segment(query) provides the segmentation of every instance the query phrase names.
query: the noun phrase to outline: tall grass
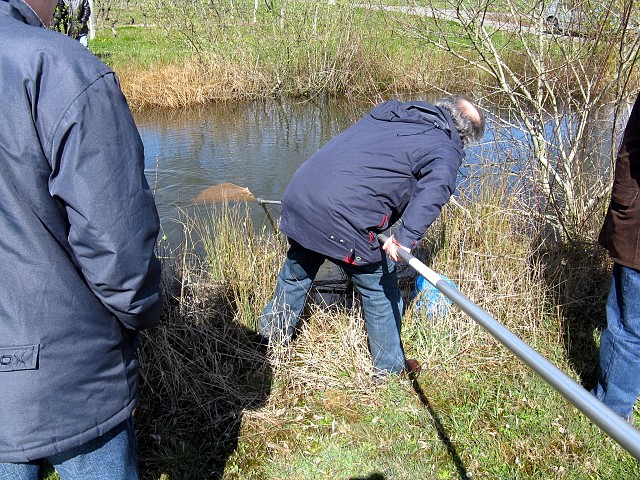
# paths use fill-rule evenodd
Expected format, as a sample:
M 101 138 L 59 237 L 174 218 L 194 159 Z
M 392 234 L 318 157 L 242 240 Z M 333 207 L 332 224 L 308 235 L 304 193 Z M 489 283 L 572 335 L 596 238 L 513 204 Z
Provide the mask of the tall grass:
M 294 345 L 265 354 L 252 343 L 258 314 L 269 300 L 285 249 L 282 237 L 253 225 L 244 205 L 215 206 L 184 223 L 187 251 L 166 265 L 173 279 L 168 285 L 169 299 L 161 327 L 145 334 L 142 355 L 143 368 L 141 400 L 137 415 L 143 477 L 157 479 L 294 479 L 593 478 L 634 478 L 640 475 L 639 464 L 463 313 L 452 307 L 442 315 L 429 316 L 411 302 L 412 277 L 406 269 L 402 276 L 408 303 L 403 334 L 407 355 L 423 361 L 423 374 L 416 383 L 400 377 L 378 387 L 369 380 L 372 372 L 357 295 L 347 288 L 341 301 L 331 305 L 311 302 Z M 609 262 L 596 245 L 549 246 L 528 219 L 526 202 L 504 182 L 491 181 L 472 195 L 460 195 L 458 205 L 449 204 L 416 253 L 430 266 L 453 280 L 462 292 L 575 379 L 590 388 L 597 359 L 597 341 L 603 324 Z
M 255 236 L 248 212 L 225 208 L 209 212 L 201 218 L 184 218 L 185 250 L 173 260 L 165 260 L 166 290 L 167 302 L 160 327 L 146 333 L 141 358 L 143 364 L 140 407 L 137 412 L 142 470 L 147 478 L 217 478 L 224 467 L 227 455 L 236 448 L 241 419 L 245 410 L 263 407 L 268 400 L 272 381 L 272 370 L 264 355 L 252 345 L 255 326 L 255 310 L 266 298 L 273 271 L 278 260 L 272 250 L 280 249 L 277 237 Z

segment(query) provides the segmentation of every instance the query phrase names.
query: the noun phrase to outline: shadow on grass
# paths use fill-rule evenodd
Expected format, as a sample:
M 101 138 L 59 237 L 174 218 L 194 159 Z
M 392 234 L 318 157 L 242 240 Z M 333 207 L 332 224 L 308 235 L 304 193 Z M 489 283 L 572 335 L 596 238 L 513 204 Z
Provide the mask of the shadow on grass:
M 561 317 L 564 347 L 572 367 L 578 375 L 582 386 L 589 390 L 593 388 L 597 382 L 599 350 L 596 338 L 606 325 L 606 316 L 605 309 L 611 274 L 606 252 L 596 244 L 573 244 L 558 246 L 540 253 L 536 259 L 540 263 L 544 280 Z
M 412 386 L 417 395 L 419 400 L 429 413 L 433 424 L 436 429 L 439 438 L 445 447 L 455 466 L 458 473 L 458 478 L 463 479 L 468 479 L 468 472 L 461 459 L 456 449 L 436 412 L 433 408 L 422 388 L 417 380 L 412 380 Z
M 376 472 L 364 477 L 350 477 L 349 480 L 386 480 L 387 477 L 380 473 Z
M 160 327 L 145 333 L 141 350 L 141 371 L 140 400 L 136 416 L 140 471 L 141 478 L 158 480 L 164 474 L 173 479 L 190 480 L 201 479 L 214 480 L 222 478 L 227 460 L 236 449 L 244 411 L 259 408 L 265 404 L 271 390 L 272 372 L 265 354 L 254 342 L 255 332 L 233 321 L 238 310 L 229 299 L 234 297 L 219 287 L 215 292 L 205 292 L 200 303 L 196 300 L 189 307 L 174 305 L 166 307 Z

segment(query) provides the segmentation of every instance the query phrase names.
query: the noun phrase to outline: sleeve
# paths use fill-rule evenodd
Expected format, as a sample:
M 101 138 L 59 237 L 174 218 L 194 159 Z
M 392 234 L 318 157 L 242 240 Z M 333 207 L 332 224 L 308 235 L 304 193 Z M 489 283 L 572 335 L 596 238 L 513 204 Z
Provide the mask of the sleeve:
M 149 328 L 158 322 L 162 300 L 160 288 L 160 264 L 154 253 L 159 227 L 159 220 L 153 196 L 144 175 L 144 154 L 142 142 L 125 99 L 120 90 L 115 74 L 110 73 L 102 76 L 76 97 L 67 110 L 53 135 L 51 151 L 52 173 L 49 182 L 50 193 L 65 206 L 69 223 L 69 242 L 76 261 L 91 289 L 104 305 L 127 327 L 133 329 Z
M 91 13 L 90 4 L 88 0 L 83 0 L 83 12 L 82 17 L 80 20 L 81 25 L 83 26 L 87 26 L 89 22 L 89 20 Z
M 455 190 L 457 173 L 462 161 L 463 153 L 455 147 L 442 145 L 438 147 L 421 158 L 416 164 L 416 169 L 414 173 L 418 179 L 416 187 L 402 217 L 402 222 L 393 237 L 402 245 L 411 248 L 421 240 L 429 226 L 433 223 L 440 214 L 443 207 Z
M 58 0 L 49 28 L 53 30 L 57 31 L 66 35 L 67 34 L 68 18 L 67 8 L 62 0 Z

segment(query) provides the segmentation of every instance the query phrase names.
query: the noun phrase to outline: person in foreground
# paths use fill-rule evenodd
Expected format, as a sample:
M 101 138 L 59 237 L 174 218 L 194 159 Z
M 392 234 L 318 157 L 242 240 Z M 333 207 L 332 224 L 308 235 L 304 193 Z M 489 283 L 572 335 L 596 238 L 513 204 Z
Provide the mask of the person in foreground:
M 598 383 L 594 391 L 596 397 L 628 421 L 632 422 L 634 405 L 640 393 L 640 302 L 640 94 L 636 100 L 627 123 L 615 165 L 615 173 L 610 202 L 598 241 L 608 252 L 614 263 L 610 289 L 606 308 L 607 326 L 601 335 Z
M 457 172 L 464 156 L 464 148 L 482 139 L 485 121 L 482 113 L 467 97 L 450 95 L 431 104 L 421 101 L 402 103 L 394 99 L 382 103 L 349 128 L 335 137 L 307 160 L 294 174 L 283 195 L 280 229 L 288 238 L 289 250 L 278 277 L 274 296 L 259 318 L 259 340 L 270 345 L 290 342 L 313 281 L 321 265 L 326 259 L 341 267 L 352 280 L 361 297 L 367 335 L 374 368 L 374 380 L 380 381 L 390 374 L 415 373 L 420 365 L 414 360 L 406 361 L 401 340 L 401 320 L 403 305 L 395 268 L 399 248 L 408 251 L 419 241 L 454 192 Z M 402 217 L 402 223 L 382 246 L 376 235 L 386 230 Z
M 161 307 L 160 264 L 153 251 L 160 226 L 154 200 L 144 175 L 144 154 L 141 140 L 115 74 L 77 41 L 46 28 L 57 0 L 0 0 L 0 179 L 0 261 L 3 275 L 0 292 L 0 480 L 39 479 L 46 459 L 64 479 L 137 479 L 138 475 L 132 413 L 136 405 L 139 361 L 136 356 L 139 330 L 157 325 Z

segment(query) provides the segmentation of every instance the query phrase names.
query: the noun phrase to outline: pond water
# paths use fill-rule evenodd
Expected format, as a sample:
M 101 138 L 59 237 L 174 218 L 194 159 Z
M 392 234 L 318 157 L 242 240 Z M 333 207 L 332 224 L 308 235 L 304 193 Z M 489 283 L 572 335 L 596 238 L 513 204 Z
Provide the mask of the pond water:
M 207 107 L 175 110 L 154 110 L 135 113 L 135 118 L 145 147 L 147 179 L 154 190 L 164 235 L 168 238 L 170 247 L 179 245 L 181 228 L 177 221 L 182 212 L 195 208 L 194 200 L 201 191 L 213 185 L 229 182 L 248 189 L 254 196 L 268 200 L 279 200 L 295 170 L 321 146 L 372 108 L 372 104 L 359 104 L 343 100 L 321 99 L 302 101 L 288 99 L 250 102 L 239 104 L 214 104 Z M 500 115 L 488 115 L 484 143 L 468 150 L 466 160 L 460 171 L 458 193 L 468 188 L 476 166 L 481 165 L 485 174 L 488 164 L 503 172 L 508 171 L 516 182 L 525 175 L 529 151 L 517 148 L 519 143 L 526 142 L 524 133 L 514 131 L 513 127 L 500 126 Z M 270 225 L 260 204 L 251 201 L 249 207 L 255 226 Z M 276 219 L 279 214 L 279 207 L 273 204 L 269 208 Z
M 145 172 L 154 192 L 164 234 L 175 244 L 178 240 L 180 211 L 192 208 L 196 196 L 207 187 L 226 182 L 230 182 L 249 189 L 254 196 L 269 200 L 279 200 L 296 168 L 317 149 L 360 116 L 356 106 L 350 113 L 345 103 L 323 100 L 300 102 L 274 101 L 227 105 L 218 104 L 196 109 L 178 110 L 154 110 L 134 114 L 145 148 L 146 163 Z M 253 201 L 250 206 L 254 221 L 261 225 L 266 220 L 264 210 Z M 275 211 L 277 218 L 279 206 L 271 206 Z

